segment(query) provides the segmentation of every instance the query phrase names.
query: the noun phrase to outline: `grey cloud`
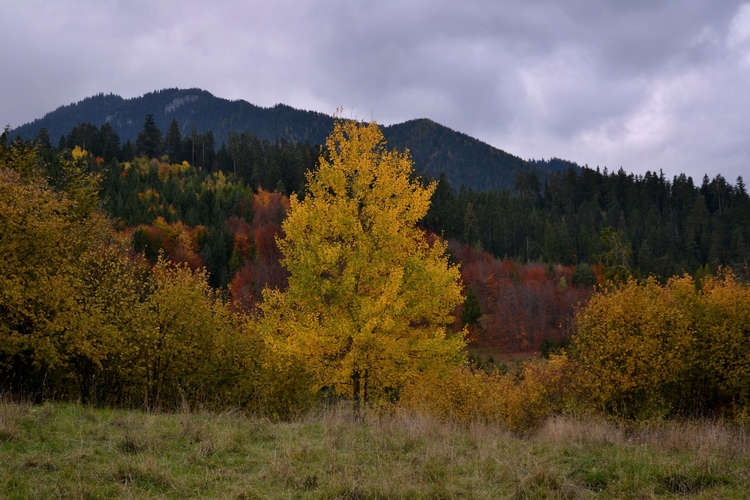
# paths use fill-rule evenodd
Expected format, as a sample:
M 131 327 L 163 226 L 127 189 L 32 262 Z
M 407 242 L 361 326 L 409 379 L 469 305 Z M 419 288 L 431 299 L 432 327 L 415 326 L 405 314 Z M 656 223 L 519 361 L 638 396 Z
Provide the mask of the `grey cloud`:
M 697 177 L 705 170 L 732 178 L 749 164 L 750 147 L 745 139 L 750 128 L 747 91 L 750 75 L 750 8 L 742 12 L 741 2 L 700 0 L 630 1 L 573 0 L 377 1 L 324 0 L 305 2 L 282 0 L 271 2 L 124 1 L 110 2 L 58 0 L 2 1 L 4 14 L 0 21 L 0 43 L 8 47 L 0 80 L 0 119 L 17 126 L 59 106 L 98 92 L 113 92 L 128 97 L 165 87 L 202 87 L 217 95 L 268 106 L 279 102 L 330 113 L 339 105 L 354 115 L 386 124 L 425 116 L 523 157 L 565 157 L 578 162 L 639 171 L 664 169 L 670 176 L 684 170 Z

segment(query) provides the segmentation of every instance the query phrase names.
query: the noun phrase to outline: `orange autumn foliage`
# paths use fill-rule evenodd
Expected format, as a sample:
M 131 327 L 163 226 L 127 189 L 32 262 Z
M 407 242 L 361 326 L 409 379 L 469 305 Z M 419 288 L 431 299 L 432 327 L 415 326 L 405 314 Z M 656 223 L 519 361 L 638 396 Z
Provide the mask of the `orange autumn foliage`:
M 204 266 L 199 254 L 200 250 L 198 242 L 198 238 L 205 234 L 206 228 L 200 226 L 195 229 L 185 225 L 179 221 L 169 224 L 161 217 L 157 217 L 153 225 L 142 225 L 136 228 L 133 233 L 133 239 L 137 252 L 144 252 L 154 262 L 161 251 L 169 261 L 177 264 L 184 263 L 192 270 L 196 270 Z
M 585 304 L 592 292 L 589 288 L 572 286 L 573 268 L 559 265 L 552 268 L 539 263 L 518 264 L 509 259 L 495 259 L 487 252 L 452 243 L 450 247 L 453 255 L 461 264 L 462 281 L 477 292 L 482 305 L 481 329 L 475 332 L 474 346 L 495 348 L 507 352 L 538 351 L 545 339 L 559 342 L 569 335 L 576 307 Z
M 229 287 L 234 309 L 253 314 L 257 311 L 257 306 L 262 300 L 262 290 L 266 287 L 278 289 L 285 289 L 287 285 L 287 271 L 280 265 L 281 253 L 276 242 L 276 238 L 282 238 L 284 234 L 281 225 L 289 205 L 289 198 L 277 192 L 268 192 L 260 189 L 251 202 L 252 220 L 249 224 L 236 217 L 230 218 L 229 227 L 235 234 L 234 249 L 242 260 L 241 268 L 234 276 Z

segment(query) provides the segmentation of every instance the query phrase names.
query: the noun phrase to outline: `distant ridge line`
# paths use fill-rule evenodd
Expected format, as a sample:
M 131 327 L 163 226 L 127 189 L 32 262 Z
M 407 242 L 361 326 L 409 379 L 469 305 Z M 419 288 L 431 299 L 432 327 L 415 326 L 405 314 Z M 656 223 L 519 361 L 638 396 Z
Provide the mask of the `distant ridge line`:
M 333 127 L 334 117 L 323 113 L 293 108 L 285 104 L 277 104 L 272 107 L 257 106 L 242 99 L 230 100 L 218 97 L 205 90 L 197 88 L 182 89 L 169 88 L 126 99 L 116 94 L 99 93 L 68 105 L 61 106 L 40 118 L 16 128 L 11 133 L 27 139 L 33 139 L 42 127 L 46 128 L 53 143 L 81 123 L 90 123 L 98 127 L 108 123 L 119 136 L 123 143 L 128 140 L 134 142 L 143 126 L 145 115 L 152 114 L 157 127 L 165 133 L 173 119 L 177 121 L 181 133 L 187 137 L 195 127 L 198 133 L 213 131 L 217 146 L 227 141 L 230 133 L 250 133 L 265 141 L 283 140 L 302 143 L 323 144 Z M 477 191 L 512 189 L 518 172 L 535 172 L 542 181 L 549 176 L 549 171 L 542 166 L 533 164 L 461 132 L 450 129 L 427 118 L 418 118 L 382 128 L 389 146 L 401 150 L 408 148 L 411 152 L 417 172 L 436 180 L 443 172 L 455 190 L 462 185 Z

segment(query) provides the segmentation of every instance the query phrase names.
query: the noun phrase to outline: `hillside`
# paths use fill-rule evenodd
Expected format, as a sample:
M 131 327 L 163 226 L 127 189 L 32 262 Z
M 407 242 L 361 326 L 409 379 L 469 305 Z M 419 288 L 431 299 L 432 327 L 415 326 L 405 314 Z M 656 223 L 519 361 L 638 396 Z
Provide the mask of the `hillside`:
M 183 135 L 191 135 L 194 126 L 199 134 L 210 130 L 214 133 L 217 146 L 226 141 L 230 132 L 240 133 L 248 132 L 262 139 L 272 141 L 279 139 L 301 143 L 322 144 L 332 127 L 333 117 L 322 113 L 300 110 L 281 104 L 268 108 L 259 107 L 242 100 L 232 101 L 217 97 L 202 89 L 165 89 L 130 99 L 111 94 L 99 94 L 70 105 L 62 106 L 41 118 L 12 130 L 12 136 L 19 135 L 25 139 L 33 139 L 41 128 L 46 128 L 54 144 L 81 122 L 99 126 L 109 123 L 122 141 L 135 141 L 147 114 L 153 114 L 156 126 L 166 133 L 172 120 L 176 119 Z M 462 133 L 454 131 L 428 119 L 418 119 L 385 127 L 383 131 L 390 146 L 399 149 L 409 148 L 415 162 L 416 170 L 426 176 L 436 178 L 444 171 L 454 190 L 464 185 L 478 191 L 512 189 L 518 171 L 535 171 L 540 179 L 548 177 L 548 171 Z
M 200 132 L 213 130 L 218 144 L 227 140 L 228 132 L 243 132 L 248 131 L 262 139 L 272 140 L 283 137 L 289 141 L 322 143 L 333 125 L 330 115 L 309 111 L 298 110 L 282 104 L 269 108 L 259 107 L 242 100 L 232 101 L 217 97 L 202 89 L 165 89 L 130 99 L 111 94 L 99 94 L 85 99 L 77 103 L 61 107 L 39 119 L 15 129 L 13 135 L 17 133 L 27 140 L 33 138 L 42 127 L 46 127 L 53 141 L 70 132 L 76 125 L 87 122 L 98 126 L 109 123 L 123 142 L 127 140 L 135 141 L 143 126 L 144 118 L 147 114 L 153 114 L 156 126 L 166 133 L 172 119 L 176 119 L 183 135 L 190 135 L 193 126 Z
M 383 131 L 389 146 L 401 150 L 408 148 L 414 158 L 416 169 L 424 175 L 437 179 L 441 173 L 445 173 L 453 188 L 457 189 L 461 184 L 479 191 L 512 189 L 518 172 L 534 171 L 542 180 L 548 176 L 547 172 L 521 159 L 467 135 L 453 130 L 428 119 L 417 119 L 385 127 Z

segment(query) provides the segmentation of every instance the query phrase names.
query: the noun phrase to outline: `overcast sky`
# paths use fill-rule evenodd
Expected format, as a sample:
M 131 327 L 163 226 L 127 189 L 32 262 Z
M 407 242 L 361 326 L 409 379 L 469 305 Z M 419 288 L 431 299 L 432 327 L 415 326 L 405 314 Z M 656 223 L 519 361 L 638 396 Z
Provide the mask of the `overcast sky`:
M 669 177 L 684 171 L 700 181 L 704 173 L 723 175 L 733 183 L 738 175 L 750 177 L 750 2 L 711 0 L 553 0 L 461 0 L 309 0 L 305 1 L 81 0 L 0 0 L 0 121 L 17 127 L 61 106 L 100 92 L 132 97 L 167 87 L 199 87 L 223 98 L 242 99 L 264 107 L 279 103 L 329 113 L 342 105 L 345 115 L 388 124 L 424 116 L 524 158 L 565 158 L 579 163 L 636 172 L 663 170 Z

